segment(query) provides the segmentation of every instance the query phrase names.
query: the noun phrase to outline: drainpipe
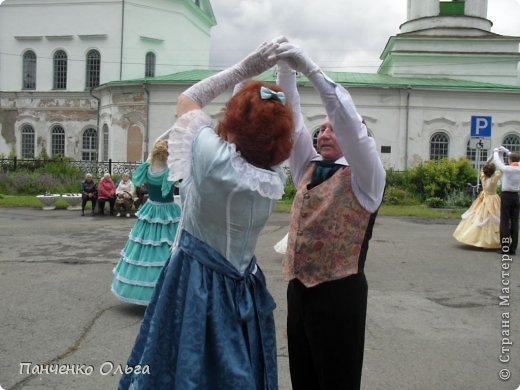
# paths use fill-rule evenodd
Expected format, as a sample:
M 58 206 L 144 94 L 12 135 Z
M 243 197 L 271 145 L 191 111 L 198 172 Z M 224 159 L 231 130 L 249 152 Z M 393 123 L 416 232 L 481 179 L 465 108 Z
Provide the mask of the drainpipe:
M 146 112 L 145 133 L 144 142 L 145 146 L 144 155 L 144 160 L 148 159 L 149 149 L 149 129 L 150 107 L 150 94 L 147 83 L 143 83 L 143 88 L 145 92 L 146 96 Z
M 411 86 L 408 86 L 406 92 L 407 90 L 406 101 L 406 110 L 405 131 L 405 160 L 404 169 L 407 170 L 408 168 L 408 161 L 409 133 L 409 129 L 410 107 L 410 102 Z
M 100 121 L 100 98 L 99 98 L 93 94 L 93 88 L 90 88 L 89 92 L 92 97 L 97 100 L 97 132 L 98 134 L 97 141 L 98 142 L 97 149 L 99 153 L 100 135 L 100 127 L 99 129 Z M 97 160 L 100 161 L 100 156 L 98 152 Z
M 122 0 L 122 9 L 121 28 L 120 49 L 120 76 L 119 80 L 122 80 L 123 62 L 123 57 L 124 37 L 124 30 L 125 10 L 125 0 Z

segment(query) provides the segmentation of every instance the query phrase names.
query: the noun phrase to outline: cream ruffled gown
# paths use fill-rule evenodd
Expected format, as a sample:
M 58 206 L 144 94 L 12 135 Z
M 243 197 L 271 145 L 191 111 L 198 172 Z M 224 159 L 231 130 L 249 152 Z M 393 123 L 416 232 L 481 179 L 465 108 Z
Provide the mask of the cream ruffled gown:
M 492 249 L 496 249 L 500 248 L 500 198 L 497 194 L 497 185 L 501 175 L 501 171 L 497 171 L 494 175 L 489 178 L 481 173 L 481 179 L 483 190 L 471 206 L 461 217 L 462 219 L 453 234 L 458 241 L 465 244 L 482 248 Z

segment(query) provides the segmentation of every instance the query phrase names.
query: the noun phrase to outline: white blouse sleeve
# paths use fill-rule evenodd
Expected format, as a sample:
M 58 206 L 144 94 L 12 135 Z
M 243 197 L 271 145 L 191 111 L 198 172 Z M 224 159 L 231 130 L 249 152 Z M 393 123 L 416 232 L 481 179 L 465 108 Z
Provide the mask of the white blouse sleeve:
M 295 185 L 298 186 L 311 160 L 319 155 L 314 148 L 310 134 L 305 126 L 300 104 L 300 98 L 297 87 L 295 71 L 284 66 L 279 66 L 278 70 L 277 81 L 278 85 L 282 88 L 286 95 L 287 100 L 291 107 L 293 115 L 294 125 L 294 136 L 293 148 L 289 160 L 292 179 Z
M 191 175 L 192 151 L 192 143 L 196 135 L 202 128 L 211 126 L 212 120 L 208 115 L 201 110 L 191 110 L 182 115 L 174 124 L 169 133 L 168 146 L 169 155 L 167 164 L 169 171 L 169 175 L 168 180 L 174 182 L 186 178 Z

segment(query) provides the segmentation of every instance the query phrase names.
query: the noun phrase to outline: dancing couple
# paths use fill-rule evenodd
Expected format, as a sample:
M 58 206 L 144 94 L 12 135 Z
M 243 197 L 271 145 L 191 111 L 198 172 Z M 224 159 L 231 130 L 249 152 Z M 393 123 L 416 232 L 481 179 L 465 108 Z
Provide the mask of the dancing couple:
M 267 289 L 265 278 L 255 256 L 255 249 L 259 236 L 284 188 L 285 178 L 281 163 L 290 158 L 299 178 L 299 204 L 293 212 L 293 226 L 289 235 L 290 256 L 284 267 L 289 283 L 289 343 L 293 388 L 358 389 L 360 383 L 366 307 L 366 282 L 363 266 L 375 216 L 383 195 L 385 175 L 373 141 L 368 136 L 348 92 L 327 77 L 303 51 L 282 37 L 263 44 L 237 64 L 192 86 L 182 93 L 177 102 L 177 120 L 169 132 L 169 182 L 183 181 L 180 190 L 183 203 L 179 230 L 172 254 L 159 276 L 128 363 L 130 367 L 149 366 L 149 374 L 135 372 L 123 375 L 118 389 L 278 389 L 274 313 L 275 303 Z M 328 115 L 322 131 L 321 156 L 313 149 L 311 137 L 304 127 L 296 85 L 296 70 L 306 76 L 320 95 Z M 325 211 L 324 216 L 336 215 L 332 222 L 323 218 L 323 240 L 328 248 L 314 255 L 309 245 L 317 246 L 316 230 L 308 223 L 302 238 L 294 228 L 296 219 L 303 219 L 308 208 Z M 221 94 L 234 87 L 236 91 L 227 104 L 224 116 L 216 128 L 202 109 Z M 247 81 L 270 68 L 278 63 L 279 86 Z M 337 239 L 337 253 L 330 245 L 333 233 L 347 231 Z M 300 315 L 304 304 L 313 312 L 312 318 Z M 310 334 L 302 335 L 298 322 L 310 329 Z M 305 248 L 302 256 L 295 255 L 299 247 Z

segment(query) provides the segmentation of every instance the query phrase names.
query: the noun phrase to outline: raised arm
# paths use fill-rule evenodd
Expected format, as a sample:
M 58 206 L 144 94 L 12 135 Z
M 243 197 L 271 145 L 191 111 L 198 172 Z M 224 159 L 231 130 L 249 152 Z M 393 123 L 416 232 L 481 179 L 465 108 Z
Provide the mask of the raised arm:
M 504 162 L 503 158 L 503 154 L 506 153 L 510 153 L 508 149 L 503 146 L 494 149 L 493 157 L 493 161 L 498 169 L 503 172 L 507 167 Z
M 239 83 L 263 72 L 273 66 L 275 61 L 272 55 L 278 44 L 275 40 L 268 43 L 263 43 L 253 52 L 238 63 L 225 70 L 218 73 L 197 83 L 183 92 L 179 98 L 177 104 L 177 115 L 180 116 L 189 111 L 202 108 L 219 95 Z
M 311 136 L 305 126 L 300 104 L 300 98 L 297 87 L 296 78 L 296 71 L 290 67 L 286 61 L 280 60 L 277 64 L 277 83 L 285 92 L 287 101 L 291 108 L 295 125 L 294 134 L 293 149 L 289 159 L 292 179 L 295 184 L 298 185 L 310 160 L 318 155 L 313 145 Z

